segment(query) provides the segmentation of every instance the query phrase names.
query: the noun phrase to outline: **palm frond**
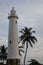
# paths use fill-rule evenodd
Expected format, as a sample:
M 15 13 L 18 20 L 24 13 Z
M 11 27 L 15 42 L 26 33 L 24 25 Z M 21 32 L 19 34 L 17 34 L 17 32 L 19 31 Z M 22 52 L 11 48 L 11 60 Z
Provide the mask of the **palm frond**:
M 31 39 L 32 43 L 35 44 L 35 43 L 34 39 Z
M 24 34 L 24 31 L 18 31 L 23 34 Z
M 19 51 L 19 55 L 22 56 L 21 52 L 20 54 L 20 49 Z
M 19 55 L 22 56 L 21 52 L 25 53 L 24 52 L 24 50 L 20 48 L 19 49 Z
M 36 31 L 32 31 L 32 33 L 36 33 Z
M 24 38 L 24 35 L 23 35 L 19 37 L 19 39 L 21 42 Z
M 24 50 L 20 49 L 18 50 L 24 53 Z
M 37 43 L 37 40 L 35 36 L 32 36 L 32 37 Z
M 23 46 L 19 46 L 19 48 L 23 48 Z
M 25 32 L 25 29 L 22 29 L 23 32 Z
M 31 29 L 33 28 L 28 28 L 29 31 L 33 30 Z
M 30 40 L 28 41 L 31 47 L 33 47 L 33 46 Z
M 20 42 L 19 40 L 18 45 Z

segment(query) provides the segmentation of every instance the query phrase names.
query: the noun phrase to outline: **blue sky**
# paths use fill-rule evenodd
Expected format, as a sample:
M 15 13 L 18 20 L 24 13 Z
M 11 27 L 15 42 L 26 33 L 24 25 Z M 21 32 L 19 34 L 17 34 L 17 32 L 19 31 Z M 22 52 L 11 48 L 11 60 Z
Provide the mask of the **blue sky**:
M 43 61 L 43 0 L 0 0 L 0 40 L 4 39 L 5 41 L 4 44 L 6 44 L 7 45 L 7 42 L 6 41 L 8 39 L 8 24 L 9 22 L 8 22 L 9 21 L 7 17 L 8 17 L 8 14 L 12 8 L 14 6 L 17 12 L 18 17 L 19 16 L 19 19 L 18 19 L 18 28 L 20 30 L 22 27 L 27 26 L 27 27 L 32 27 L 34 31 L 35 30 L 36 31 L 36 34 L 35 34 L 38 40 L 38 42 L 34 46 L 32 49 L 29 47 L 28 53 L 27 54 L 29 54 L 29 55 L 26 56 L 29 56 L 31 58 L 33 57 L 39 59 L 39 62 L 41 60 L 41 62 Z M 0 44 L 3 44 L 0 42 Z M 41 57 L 41 59 L 39 59 Z M 32 53 L 30 54 L 30 53 Z M 31 54 L 32 54 L 32 55 Z M 30 56 L 29 55 L 30 55 Z

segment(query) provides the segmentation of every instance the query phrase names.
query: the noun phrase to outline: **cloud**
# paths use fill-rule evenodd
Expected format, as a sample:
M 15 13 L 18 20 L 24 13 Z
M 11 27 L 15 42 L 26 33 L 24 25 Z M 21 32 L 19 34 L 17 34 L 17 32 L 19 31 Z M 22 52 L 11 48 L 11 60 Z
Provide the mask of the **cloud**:
M 8 36 L 8 24 L 4 22 L 1 21 L 0 24 L 0 38 L 3 37 L 7 38 Z
M 2 38 L 4 37 L 0 38 L 0 46 L 5 45 L 7 48 L 8 44 L 8 39 L 6 38 Z

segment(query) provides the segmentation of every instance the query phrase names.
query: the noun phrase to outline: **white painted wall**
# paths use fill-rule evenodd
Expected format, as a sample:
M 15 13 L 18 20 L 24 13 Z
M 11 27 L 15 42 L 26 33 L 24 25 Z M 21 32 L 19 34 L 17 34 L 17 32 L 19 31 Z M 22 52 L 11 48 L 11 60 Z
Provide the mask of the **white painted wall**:
M 18 29 L 16 21 L 17 21 L 17 18 L 10 18 L 9 21 L 9 31 L 8 44 L 8 59 L 16 59 L 20 58 L 19 54 L 18 41 Z M 11 39 L 11 43 L 10 45 L 10 41 Z

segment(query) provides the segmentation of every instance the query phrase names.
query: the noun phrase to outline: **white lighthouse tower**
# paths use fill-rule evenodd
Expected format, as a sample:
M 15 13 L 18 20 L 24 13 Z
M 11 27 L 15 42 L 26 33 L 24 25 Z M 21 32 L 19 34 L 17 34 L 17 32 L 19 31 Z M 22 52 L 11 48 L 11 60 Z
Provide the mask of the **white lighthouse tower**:
M 18 64 L 20 60 L 19 52 L 18 45 L 18 31 L 17 22 L 18 16 L 16 14 L 16 10 L 14 8 L 14 6 L 10 12 L 9 17 L 8 15 L 9 23 L 9 31 L 8 44 L 8 57 L 7 64 L 10 65 L 18 65 Z

